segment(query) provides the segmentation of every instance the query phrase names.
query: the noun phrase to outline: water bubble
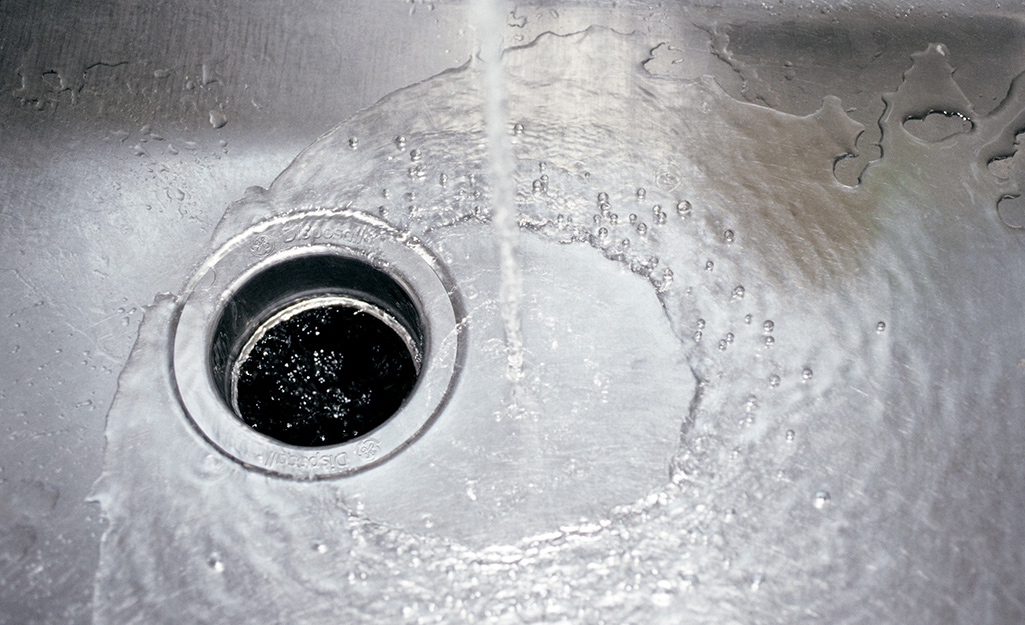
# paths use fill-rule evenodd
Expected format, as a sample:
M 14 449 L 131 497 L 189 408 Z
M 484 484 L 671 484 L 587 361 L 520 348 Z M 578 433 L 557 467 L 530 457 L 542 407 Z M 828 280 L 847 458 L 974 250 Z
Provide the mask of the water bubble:
M 803 369 L 802 374 L 802 379 L 803 381 L 807 381 L 811 379 L 813 375 L 813 372 L 811 368 L 805 368 Z
M 518 136 L 523 135 L 524 131 L 524 125 L 521 123 L 516 123 L 513 127 L 513 133 Z
M 348 144 L 350 148 L 354 150 L 358 148 L 359 142 L 358 138 L 356 137 L 352 137 L 348 139 Z
M 735 233 L 731 230 L 726 230 L 723 234 L 723 242 L 728 244 L 733 242 L 735 238 Z
M 816 509 L 822 509 L 830 502 L 831 498 L 829 491 L 819 491 L 814 494 L 813 500 L 813 504 Z
M 769 385 L 774 388 L 779 386 L 781 381 L 780 377 L 776 374 L 772 374 L 769 378 Z
M 792 442 L 795 438 L 795 434 L 794 430 L 790 429 L 785 432 L 785 437 L 788 442 Z
M 622 247 L 629 247 L 630 243 L 630 239 L 628 238 L 624 238 L 621 243 Z
M 718 348 L 721 351 L 725 351 L 727 347 L 727 340 L 723 339 L 719 341 Z
M 764 344 L 766 348 L 772 347 L 774 344 L 774 339 L 771 335 L 769 336 L 765 336 L 764 339 Z
M 636 197 L 639 199 L 644 199 L 646 196 L 646 190 L 643 188 L 638 188 L 636 192 Z
M 702 332 L 699 330 L 694 333 L 693 338 L 695 342 L 700 342 L 702 338 Z
M 743 299 L 745 295 L 745 288 L 741 285 L 739 285 L 733 289 L 732 294 L 733 299 Z
M 678 203 L 676 207 L 678 214 L 682 217 L 689 217 L 691 213 L 692 207 L 691 203 L 687 200 L 683 200 Z
M 611 213 L 610 210 L 610 206 L 607 202 L 603 202 L 599 204 L 599 208 L 602 215 L 606 217 L 609 217 Z
M 543 194 L 546 190 L 543 182 L 539 179 L 535 179 L 532 184 L 532 192 L 536 195 Z
M 710 272 L 714 270 L 714 262 L 711 260 L 707 260 L 705 264 L 705 270 Z
M 744 318 L 744 320 L 745 324 L 749 325 L 752 323 L 753 317 L 751 314 L 746 314 Z
M 607 204 L 609 201 L 609 195 L 605 192 L 600 192 L 597 197 L 597 200 L 600 206 L 602 204 Z
M 646 233 L 647 228 L 646 224 L 642 223 L 639 223 L 636 228 L 638 233 L 642 234 L 642 235 Z
M 395 138 L 394 143 L 397 149 L 401 150 L 405 150 L 407 140 L 404 136 L 400 135 Z
M 773 332 L 774 328 L 774 322 L 771 320 L 766 320 L 763 324 L 763 329 L 764 333 L 769 334 Z
M 612 225 L 616 225 L 618 221 L 618 215 L 614 213 L 611 213 L 608 217 L 609 220 Z
M 636 214 L 630 214 L 628 218 L 629 223 L 632 224 L 636 223 L 638 218 Z
M 706 323 L 704 319 L 700 318 L 697 320 L 697 324 L 696 324 L 698 329 L 702 329 L 705 327 Z
M 410 151 L 410 160 L 413 162 L 419 162 L 422 158 L 422 152 L 418 147 Z
M 725 339 L 727 343 L 732 344 L 734 341 L 734 334 L 731 332 L 726 334 Z
M 882 333 L 885 331 L 886 327 L 886 323 L 883 321 L 879 321 L 876 325 L 876 329 L 877 333 Z

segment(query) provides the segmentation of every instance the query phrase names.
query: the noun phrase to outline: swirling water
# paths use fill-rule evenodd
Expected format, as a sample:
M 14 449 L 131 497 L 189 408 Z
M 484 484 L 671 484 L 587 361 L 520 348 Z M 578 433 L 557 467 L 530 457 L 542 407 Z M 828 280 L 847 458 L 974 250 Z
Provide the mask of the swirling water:
M 515 195 L 525 293 L 564 286 L 573 266 L 616 268 L 640 295 L 628 302 L 601 285 L 586 292 L 619 325 L 591 329 L 587 344 L 557 329 L 573 305 L 523 312 L 525 394 L 517 399 L 502 383 L 504 357 L 469 361 L 465 376 L 486 376 L 472 367 L 497 364 L 498 411 L 479 428 L 513 427 L 520 451 L 499 463 L 494 449 L 475 452 L 480 475 L 466 482 L 465 505 L 486 504 L 485 482 L 500 492 L 472 530 L 446 520 L 427 498 L 413 500 L 440 519 L 416 524 L 381 510 L 340 481 L 305 483 L 276 479 L 243 468 L 216 453 L 190 429 L 164 371 L 175 299 L 165 296 L 150 308 L 109 417 L 105 471 L 95 491 L 109 521 L 96 582 L 96 623 L 184 621 L 419 622 L 954 622 L 979 614 L 987 622 L 1008 622 L 1022 615 L 1025 578 L 1016 546 L 1025 527 L 1025 485 L 1022 481 L 1025 336 L 1019 302 L 1022 238 L 998 219 L 996 202 L 1017 190 L 988 171 L 989 160 L 1012 152 L 1025 103 L 1018 91 L 987 117 L 977 115 L 960 99 L 941 45 L 919 54 L 881 119 L 883 154 L 852 188 L 837 181 L 832 170 L 862 129 L 831 96 L 817 113 L 801 118 L 733 100 L 709 80 L 686 81 L 649 74 L 644 38 L 594 29 L 566 37 L 548 35 L 505 54 L 506 96 Z M 272 214 L 323 207 L 372 212 L 419 238 L 449 263 L 469 303 L 474 271 L 488 272 L 493 192 L 479 61 L 392 94 L 307 148 L 267 191 L 255 190 L 229 209 L 211 245 Z M 627 443 L 584 446 L 570 459 L 584 464 L 618 452 L 640 459 L 629 471 L 663 467 L 657 478 L 617 491 L 620 502 L 560 516 L 558 496 L 531 510 L 515 503 L 547 441 L 542 429 L 572 418 L 569 408 L 595 418 L 610 437 L 571 430 L 563 438 Z M 641 377 L 614 412 L 601 412 L 601 393 L 572 386 L 575 378 L 545 360 L 556 352 L 531 343 L 533 331 L 560 343 L 563 367 L 587 368 L 590 351 L 644 353 L 674 375 L 647 378 L 645 361 L 610 363 L 594 379 Z M 903 123 L 936 110 L 959 112 L 972 120 L 972 129 L 929 143 L 909 134 Z M 640 424 L 664 439 L 667 455 L 624 434 Z M 598 474 L 578 497 L 564 497 L 567 508 L 618 480 Z M 468 333 L 487 323 L 488 301 L 470 306 Z M 635 308 L 662 315 L 653 327 Z

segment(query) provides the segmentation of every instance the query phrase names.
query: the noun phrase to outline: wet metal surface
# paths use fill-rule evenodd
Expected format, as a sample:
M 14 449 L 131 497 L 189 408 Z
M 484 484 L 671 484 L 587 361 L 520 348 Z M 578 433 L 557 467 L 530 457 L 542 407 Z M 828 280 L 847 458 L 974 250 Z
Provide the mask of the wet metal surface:
M 510 141 L 526 169 L 517 172 L 527 391 L 508 387 L 498 286 L 502 271 L 492 241 L 487 175 L 469 177 L 486 160 L 470 129 L 478 126 L 476 23 L 463 3 L 392 2 L 283 4 L 274 2 L 81 5 L 11 1 L 0 6 L 0 401 L 0 624 L 242 619 L 303 601 L 308 622 L 348 620 L 651 621 L 687 614 L 696 622 L 761 619 L 798 622 L 826 614 L 894 621 L 1020 623 L 1025 602 L 1022 561 L 1013 549 L 1023 521 L 1022 348 L 1020 199 L 997 201 L 1025 179 L 1013 138 L 1024 127 L 1020 94 L 1001 102 L 1025 64 L 1022 6 L 864 3 L 697 6 L 517 5 L 500 31 L 506 46 L 536 45 L 510 57 Z M 230 461 L 190 426 L 160 363 L 186 282 L 212 249 L 259 218 L 298 208 L 342 208 L 363 211 L 420 235 L 447 266 L 471 317 L 467 380 L 423 439 L 366 474 L 320 484 L 269 478 Z M 272 568 L 246 548 L 246 529 L 297 555 L 284 569 Z M 193 523 L 228 484 L 245 522 L 215 514 L 208 526 Z M 462 66 L 370 109 L 292 160 L 337 124 L 395 90 Z M 260 578 L 282 583 L 246 608 L 238 600 L 261 589 Z M 311 588 L 317 597 L 346 595 L 345 608 L 303 598 Z M 167 495 L 179 478 L 197 499 Z M 178 557 L 187 577 L 160 565 Z

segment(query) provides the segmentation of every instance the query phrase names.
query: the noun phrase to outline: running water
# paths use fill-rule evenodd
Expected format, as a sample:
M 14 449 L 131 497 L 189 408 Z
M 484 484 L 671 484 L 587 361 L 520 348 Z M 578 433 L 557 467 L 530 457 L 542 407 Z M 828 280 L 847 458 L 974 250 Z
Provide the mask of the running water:
M 1024 450 L 1001 442 L 1025 439 L 1025 397 L 1025 339 L 1017 277 L 1025 274 L 1020 235 L 999 223 L 995 201 L 1018 190 L 987 171 L 988 158 L 1011 154 L 1025 105 L 1020 89 L 986 117 L 962 106 L 944 48 L 923 46 L 881 122 L 885 152 L 853 188 L 837 182 L 832 165 L 862 131 L 835 96 L 803 118 L 733 100 L 711 81 L 670 79 L 643 70 L 652 42 L 593 28 L 564 38 L 548 35 L 505 54 L 505 105 L 523 129 L 510 132 L 497 92 L 481 93 L 481 84 L 503 85 L 498 64 L 474 62 L 394 94 L 348 121 L 304 151 L 267 192 L 252 192 L 227 212 L 211 248 L 263 218 L 315 207 L 377 214 L 439 254 L 464 304 L 469 351 L 452 403 L 423 437 L 381 466 L 345 479 L 303 483 L 270 478 L 223 457 L 196 433 L 178 407 L 166 367 L 176 302 L 163 298 L 149 310 L 109 415 L 104 473 L 95 493 L 109 521 L 96 582 L 95 623 L 244 621 L 297 615 L 302 622 L 653 622 L 950 622 L 953 607 L 998 622 L 1021 622 L 1020 536 L 1025 533 Z M 506 410 L 508 343 L 517 336 L 530 363 L 519 376 L 543 409 L 532 422 L 482 418 Z M 972 129 L 931 144 L 912 137 L 902 124 L 939 104 L 972 118 Z M 522 284 L 503 259 L 496 289 L 493 248 L 478 242 L 495 232 L 505 245 L 504 259 L 516 260 L 517 231 Z M 518 302 L 523 334 L 509 332 L 509 284 L 524 290 Z M 489 193 L 495 210 L 479 210 Z
M 492 225 L 498 246 L 501 271 L 500 302 L 508 352 L 507 376 L 513 382 L 514 402 L 521 393 L 519 384 L 524 376 L 524 361 L 521 317 L 522 279 L 517 258 L 519 232 L 518 215 L 514 185 L 515 162 L 509 136 L 511 128 L 507 112 L 504 69 L 502 64 L 503 42 L 502 33 L 508 8 L 503 0 L 477 0 L 474 5 L 480 37 L 480 56 L 483 66 L 484 119 L 488 147 L 487 151 L 492 195 Z

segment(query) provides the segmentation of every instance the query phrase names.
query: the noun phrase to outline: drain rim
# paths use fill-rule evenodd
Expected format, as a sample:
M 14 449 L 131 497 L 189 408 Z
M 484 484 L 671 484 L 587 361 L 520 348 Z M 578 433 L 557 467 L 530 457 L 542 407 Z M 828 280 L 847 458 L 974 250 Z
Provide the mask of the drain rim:
M 444 406 L 456 382 L 462 359 L 461 307 L 454 288 L 441 263 L 418 239 L 364 213 L 328 210 L 313 210 L 261 222 L 228 241 L 203 263 L 186 286 L 173 327 L 172 378 L 179 401 L 191 424 L 217 449 L 245 466 L 273 474 L 302 480 L 345 476 L 385 461 L 423 433 Z M 335 256 L 365 263 L 398 283 L 416 305 L 424 329 L 419 377 L 413 389 L 397 412 L 372 431 L 340 444 L 318 447 L 300 447 L 281 442 L 255 430 L 243 422 L 217 388 L 212 372 L 211 343 L 222 313 L 236 290 L 264 271 L 292 259 L 320 255 Z

